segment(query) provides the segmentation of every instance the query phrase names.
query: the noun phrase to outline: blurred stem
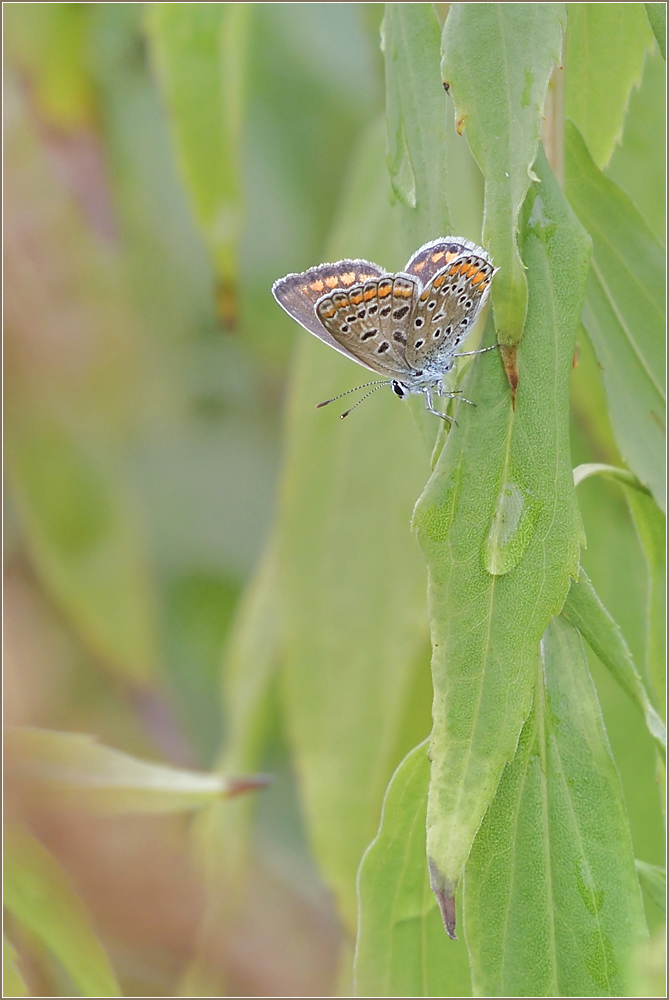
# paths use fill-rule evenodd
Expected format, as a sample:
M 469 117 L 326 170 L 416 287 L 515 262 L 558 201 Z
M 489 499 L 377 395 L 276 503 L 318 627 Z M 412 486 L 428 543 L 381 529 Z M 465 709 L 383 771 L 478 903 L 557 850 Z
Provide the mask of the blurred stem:
M 546 156 L 560 187 L 564 189 L 564 114 L 565 92 L 565 76 L 563 66 L 555 64 L 553 70 L 548 87 L 541 129 L 541 138 Z

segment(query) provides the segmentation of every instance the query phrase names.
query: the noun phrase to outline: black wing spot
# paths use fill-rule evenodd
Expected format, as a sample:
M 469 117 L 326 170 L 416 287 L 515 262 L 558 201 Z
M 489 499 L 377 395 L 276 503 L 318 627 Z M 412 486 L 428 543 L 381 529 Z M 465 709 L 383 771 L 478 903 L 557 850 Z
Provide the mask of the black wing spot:
M 405 347 L 407 343 L 407 339 L 403 332 L 399 330 L 393 332 L 392 339 L 396 342 L 401 344 Z
M 459 296 L 458 301 L 458 305 L 462 305 L 466 302 L 467 298 L 466 293 L 465 295 L 464 293 Z
M 473 304 L 472 301 L 473 300 L 467 300 L 466 304 L 465 302 L 465 307 L 467 310 L 471 309 Z
M 438 339 L 441 335 L 442 331 L 441 328 L 436 328 L 438 329 L 434 331 L 433 336 L 434 339 Z
M 453 326 L 449 325 L 444 332 L 446 336 L 450 336 L 452 332 L 452 327 Z
M 361 309 L 363 310 L 359 310 L 357 315 L 359 320 L 360 319 L 364 319 L 366 315 L 366 309 Z
M 409 311 L 409 306 L 405 305 L 393 311 L 393 318 L 397 320 L 401 320 Z
M 349 332 L 350 328 L 347 324 L 343 325 L 339 328 L 341 333 L 347 334 Z
M 380 315 L 383 317 L 387 317 L 390 313 L 391 312 L 391 308 L 390 306 L 386 306 L 380 311 Z
M 423 318 L 419 317 L 417 317 L 414 322 L 414 326 L 419 329 L 424 323 L 424 322 Z
M 378 328 L 371 328 L 364 331 L 360 335 L 360 340 L 363 342 L 373 338 L 377 336 L 378 332 Z
M 390 345 L 387 341 L 382 342 L 376 350 L 376 354 L 381 354 L 385 352 L 389 349 Z
M 465 327 L 468 325 L 470 319 L 466 318 L 461 321 L 460 326 Z
M 436 314 L 432 317 L 432 321 L 433 323 L 441 321 L 444 317 L 445 313 L 441 312 L 437 314 Z
M 431 299 L 427 304 L 427 309 L 429 310 L 433 310 L 436 306 L 436 299 Z
M 423 339 L 420 339 L 416 341 L 414 346 L 416 350 L 419 350 L 423 346 L 425 342 Z
M 368 316 L 372 316 L 376 313 L 378 309 L 378 305 L 374 304 L 368 308 Z
M 347 323 L 351 323 L 355 322 L 356 318 L 356 317 L 355 313 L 346 317 L 346 321 Z

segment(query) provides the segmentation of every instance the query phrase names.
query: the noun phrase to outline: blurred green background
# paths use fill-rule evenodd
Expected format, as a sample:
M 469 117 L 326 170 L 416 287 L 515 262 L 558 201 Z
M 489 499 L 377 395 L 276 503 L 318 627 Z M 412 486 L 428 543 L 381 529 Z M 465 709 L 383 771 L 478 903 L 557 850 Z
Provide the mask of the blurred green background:
M 7 464 L 5 508 L 5 723 L 93 733 L 110 745 L 149 759 L 205 769 L 213 765 L 224 739 L 221 678 L 227 632 L 271 530 L 282 451 L 282 423 L 295 337 L 306 337 L 277 307 L 269 292 L 274 279 L 320 261 L 346 191 L 348 164 L 364 133 L 384 111 L 383 64 L 378 40 L 383 4 L 234 4 L 246 52 L 239 93 L 226 96 L 231 151 L 230 228 L 207 225 L 206 210 L 187 194 L 188 165 L 177 153 L 159 55 L 151 37 L 159 4 L 72 4 L 5 4 L 5 416 Z M 61 861 L 91 911 L 128 994 L 172 995 L 193 950 L 204 902 L 189 856 L 188 819 L 177 817 L 99 819 L 53 808 L 25 795 L 19 780 L 10 781 L 9 813 L 21 816 Z M 259 797 L 255 847 L 256 869 L 240 922 L 221 959 L 232 995 L 332 995 L 343 934 L 308 849 L 279 709 L 275 709 L 264 767 L 275 775 L 274 785 Z M 618 621 L 639 663 L 644 663 L 645 565 L 622 495 L 613 483 L 594 477 L 578 488 L 588 545 L 582 561 L 604 603 Z M 654 751 L 640 716 L 592 656 L 592 667 L 625 791 L 637 857 L 656 864 L 662 860 L 663 838 L 654 779 Z M 573 462 L 620 462 L 611 436 L 596 360 L 582 337 L 573 376 Z M 474 161 L 460 150 L 461 190 L 451 192 L 454 217 L 468 238 L 480 239 L 481 183 Z M 630 195 L 659 236 L 658 193 L 636 192 L 626 159 L 635 136 L 626 134 L 607 171 Z M 640 90 L 631 95 L 662 134 L 664 81 L 661 57 L 649 53 Z M 47 958 L 34 948 L 33 983 L 50 996 L 58 976 Z M 647 903 L 651 927 L 658 916 Z

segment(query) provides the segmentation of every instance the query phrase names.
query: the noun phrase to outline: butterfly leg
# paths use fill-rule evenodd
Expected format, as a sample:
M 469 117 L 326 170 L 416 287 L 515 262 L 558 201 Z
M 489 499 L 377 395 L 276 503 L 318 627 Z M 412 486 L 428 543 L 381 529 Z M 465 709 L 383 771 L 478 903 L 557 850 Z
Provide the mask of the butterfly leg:
M 462 390 L 446 390 L 443 385 L 443 383 L 439 383 L 437 390 L 439 397 L 457 398 L 461 401 L 473 406 L 478 405 L 461 395 Z
M 426 402 L 426 407 L 428 411 L 443 419 L 455 424 L 457 423 L 454 418 L 447 414 L 442 412 L 435 408 L 431 388 L 425 388 L 423 390 Z

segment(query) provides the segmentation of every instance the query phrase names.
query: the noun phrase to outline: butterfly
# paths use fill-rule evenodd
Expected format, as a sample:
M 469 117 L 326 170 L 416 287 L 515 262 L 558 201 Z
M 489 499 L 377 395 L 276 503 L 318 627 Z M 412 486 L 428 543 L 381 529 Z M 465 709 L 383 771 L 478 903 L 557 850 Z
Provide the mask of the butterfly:
M 433 394 L 454 396 L 443 388 L 442 379 L 460 356 L 482 353 L 489 349 L 457 353 L 457 348 L 470 331 L 488 295 L 495 269 L 485 249 L 460 238 L 444 237 L 425 244 L 409 260 L 404 270 L 393 275 L 367 260 L 354 259 L 319 265 L 299 274 L 289 274 L 273 283 L 272 292 L 279 305 L 299 324 L 330 346 L 383 378 L 357 388 L 373 387 L 355 406 L 382 385 L 387 384 L 402 400 L 412 393 L 424 393 L 427 409 L 443 419 L 452 419 L 435 407 Z M 354 406 L 340 416 L 346 417 Z

